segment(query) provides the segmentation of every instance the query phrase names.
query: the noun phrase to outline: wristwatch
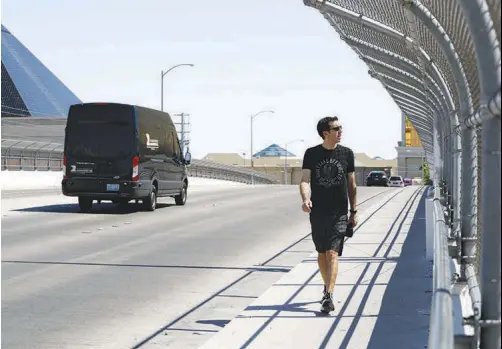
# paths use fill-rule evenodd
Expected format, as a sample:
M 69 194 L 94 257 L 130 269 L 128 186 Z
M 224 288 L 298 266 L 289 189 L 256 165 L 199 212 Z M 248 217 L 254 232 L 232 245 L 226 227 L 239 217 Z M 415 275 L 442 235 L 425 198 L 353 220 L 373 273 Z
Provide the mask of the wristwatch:
M 350 210 L 351 215 L 352 214 L 355 214 L 359 211 L 355 210 Z

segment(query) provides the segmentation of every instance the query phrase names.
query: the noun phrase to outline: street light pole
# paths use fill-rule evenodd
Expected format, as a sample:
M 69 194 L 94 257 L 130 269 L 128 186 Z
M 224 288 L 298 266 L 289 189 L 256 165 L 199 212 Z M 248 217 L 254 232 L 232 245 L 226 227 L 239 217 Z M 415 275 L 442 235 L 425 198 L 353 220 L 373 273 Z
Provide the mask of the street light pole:
M 288 177 L 287 172 L 287 165 L 288 151 L 287 149 L 288 145 L 286 142 L 285 149 L 285 154 L 284 171 L 284 185 L 287 185 L 287 181 Z
M 288 150 L 288 145 L 297 142 L 303 142 L 305 141 L 301 139 L 297 139 L 289 142 L 285 144 L 285 153 L 284 172 L 284 185 L 287 185 L 288 176 L 287 173 L 287 166 Z M 291 182 L 292 184 L 292 179 Z
M 270 113 L 274 114 L 275 112 L 272 110 L 263 110 L 253 115 L 251 115 L 250 120 L 250 144 L 251 151 L 250 154 L 251 174 L 251 183 L 253 186 L 254 182 L 254 175 L 253 173 L 254 169 L 253 150 L 253 121 L 255 117 L 263 113 Z
M 161 111 L 163 111 L 163 100 L 164 96 L 163 85 L 164 76 L 168 73 L 174 69 L 178 67 L 184 66 L 188 66 L 192 67 L 195 65 L 193 64 L 189 64 L 183 63 L 185 64 L 180 64 L 176 65 L 165 71 L 162 70 L 161 73 Z

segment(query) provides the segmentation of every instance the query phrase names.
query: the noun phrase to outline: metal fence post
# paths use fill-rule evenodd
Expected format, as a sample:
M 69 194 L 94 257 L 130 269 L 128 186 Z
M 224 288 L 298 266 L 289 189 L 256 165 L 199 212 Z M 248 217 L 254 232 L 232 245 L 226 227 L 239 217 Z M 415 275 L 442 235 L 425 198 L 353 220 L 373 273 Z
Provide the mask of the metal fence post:
M 461 255 L 463 258 L 462 263 L 461 278 L 466 280 L 466 267 L 473 262 L 476 255 L 477 223 L 477 138 L 475 128 L 464 128 L 462 131 L 462 182 L 461 213 L 462 251 Z
M 34 157 L 34 170 L 38 170 L 38 166 L 39 154 L 40 150 L 44 148 L 46 146 L 51 144 L 52 143 L 47 143 L 40 146 L 40 147 L 36 149 Z
M 433 187 L 431 187 L 427 193 L 425 204 L 426 210 L 426 259 L 432 262 L 434 254 L 434 211 L 433 200 L 434 196 Z
M 439 191 L 442 174 L 441 157 L 441 146 L 440 142 L 439 123 L 439 118 L 436 114 L 433 131 L 434 133 L 434 185 L 436 194 Z
M 21 150 L 20 159 L 20 170 L 23 170 L 23 163 L 24 157 L 23 155 L 25 150 L 31 146 L 32 145 L 36 143 L 33 142 L 31 143 L 26 146 Z
M 448 200 L 454 207 L 453 223 L 458 223 L 457 229 L 460 227 L 462 241 L 466 242 L 470 250 L 476 241 L 468 240 L 473 238 L 473 227 L 472 222 L 477 218 L 475 217 L 476 211 L 472 212 L 472 205 L 470 192 L 474 184 L 472 176 L 465 176 L 467 170 L 472 168 L 472 148 L 462 146 L 462 153 L 459 153 L 460 146 L 465 144 L 467 140 L 472 140 L 472 131 L 465 131 L 460 135 L 452 129 L 452 147 L 446 150 L 446 156 L 453 160 L 453 166 L 447 166 L 453 171 L 452 176 L 446 176 L 452 181 L 453 187 L 448 191 L 453 200 Z M 438 43 L 449 63 L 452 70 L 459 102 L 459 109 L 460 115 L 456 115 L 454 118 L 455 125 L 459 125 L 459 119 L 465 119 L 471 115 L 473 111 L 472 104 L 472 99 L 468 82 L 465 71 L 452 43 L 443 29 L 432 20 L 432 15 L 421 5 L 414 5 L 410 9 L 424 24 Z M 464 201 L 462 195 L 467 195 Z M 461 219 L 467 216 L 471 219 Z M 462 260 L 461 255 L 458 259 Z M 469 187 L 468 191 L 464 190 Z
M 482 298 L 482 304 L 481 321 L 484 321 L 486 326 L 481 327 L 481 339 L 480 343 L 482 348 L 501 348 L 501 329 L 500 325 L 501 303 L 500 297 L 501 293 L 501 217 L 500 213 L 501 207 L 500 193 L 501 161 L 500 157 L 501 145 L 501 124 L 500 115 L 493 117 L 488 106 L 491 98 L 500 90 L 501 82 L 501 63 L 500 47 L 486 0 L 458 0 L 461 6 L 473 40 L 476 54 L 481 93 L 481 106 L 480 113 L 483 120 L 482 129 L 482 155 L 481 208 L 482 250 L 481 286 Z M 490 321 L 499 321 L 494 324 Z

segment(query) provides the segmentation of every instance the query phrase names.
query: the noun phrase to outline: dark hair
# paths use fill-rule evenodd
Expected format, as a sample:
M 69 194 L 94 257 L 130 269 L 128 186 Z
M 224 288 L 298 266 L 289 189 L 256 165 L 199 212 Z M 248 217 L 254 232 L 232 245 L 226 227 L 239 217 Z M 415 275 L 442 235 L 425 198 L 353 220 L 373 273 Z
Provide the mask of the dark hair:
M 325 117 L 320 120 L 319 121 L 317 125 L 317 129 L 319 136 L 323 139 L 324 139 L 323 132 L 325 131 L 329 132 L 330 128 L 329 122 L 330 123 L 331 122 L 338 121 L 338 117 L 334 116 L 332 117 Z

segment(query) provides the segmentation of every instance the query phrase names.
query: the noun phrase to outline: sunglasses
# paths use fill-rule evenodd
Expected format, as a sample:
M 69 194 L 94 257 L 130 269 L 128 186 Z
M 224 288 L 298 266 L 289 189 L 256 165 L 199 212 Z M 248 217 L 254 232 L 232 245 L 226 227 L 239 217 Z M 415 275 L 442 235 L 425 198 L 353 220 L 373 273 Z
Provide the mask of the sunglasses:
M 341 125 L 339 126 L 330 128 L 329 131 L 333 131 L 332 130 L 337 132 L 341 130 L 342 130 L 342 126 Z

